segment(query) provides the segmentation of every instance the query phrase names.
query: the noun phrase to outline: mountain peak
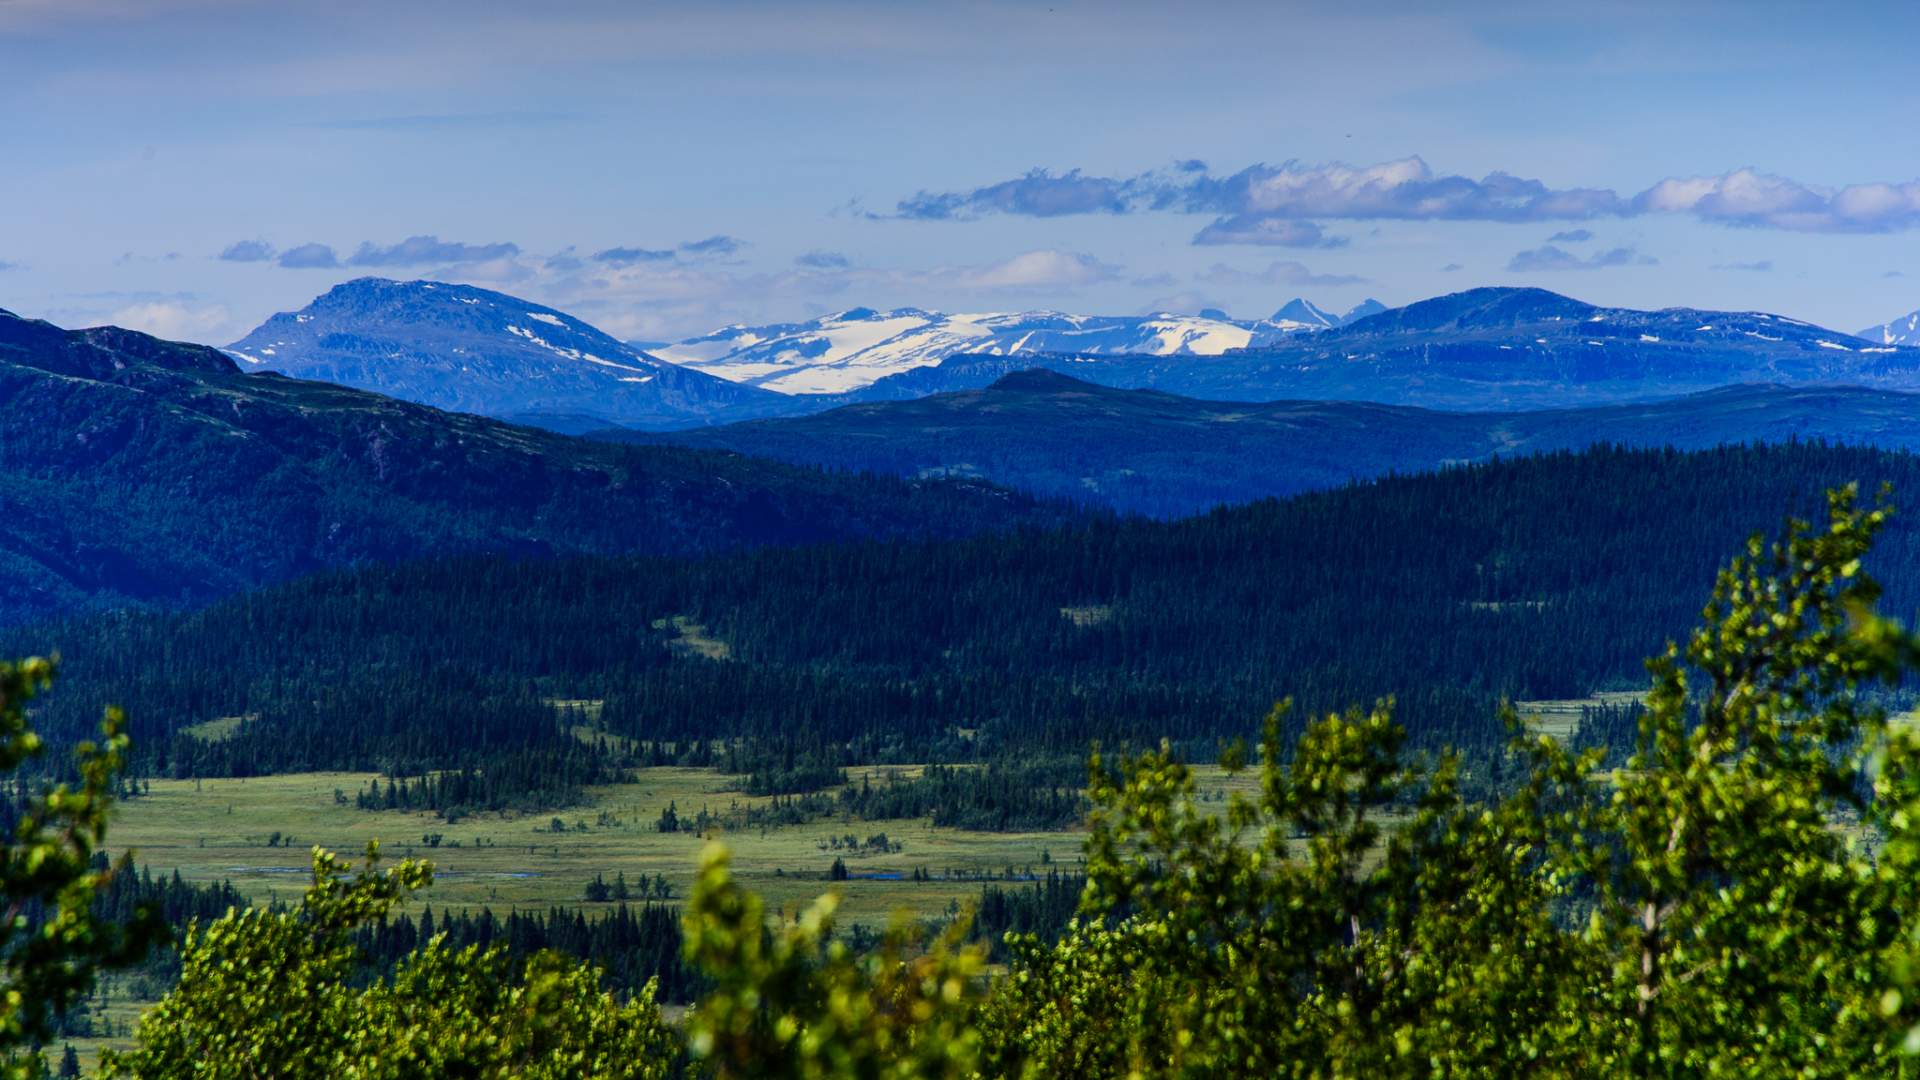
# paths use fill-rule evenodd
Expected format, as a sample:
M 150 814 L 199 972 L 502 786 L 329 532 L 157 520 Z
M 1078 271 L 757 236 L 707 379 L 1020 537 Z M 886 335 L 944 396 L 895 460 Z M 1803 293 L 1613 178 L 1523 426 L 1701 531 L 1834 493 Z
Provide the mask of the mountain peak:
M 1341 320 L 1303 298 L 1296 297 L 1280 308 L 1271 318 L 1272 322 L 1291 322 L 1324 328 L 1330 328 L 1340 325 Z
M 572 316 L 522 298 L 462 284 L 367 277 L 339 284 L 299 311 L 277 314 L 226 350 L 244 366 L 359 387 L 441 408 L 558 426 L 551 417 L 597 417 L 597 426 L 680 426 L 724 409 L 743 405 L 747 416 L 780 403 L 775 395 L 670 365 Z
M 1011 391 L 1029 393 L 1056 393 L 1064 391 L 1101 389 L 1097 386 L 1050 369 L 1037 367 L 1013 371 L 1001 376 L 987 387 L 992 391 Z
M 1916 311 L 1886 323 L 1859 331 L 1855 336 L 1883 346 L 1905 345 L 1910 346 L 1920 346 L 1920 311 Z
M 1360 319 L 1369 317 L 1389 310 L 1386 305 L 1374 298 L 1367 298 L 1347 311 L 1340 319 L 1342 325 L 1350 324 Z
M 1578 319 L 1595 310 L 1595 306 L 1543 289 L 1528 287 L 1482 287 L 1418 302 L 1363 318 L 1365 328 L 1373 332 L 1483 329 L 1509 326 L 1557 318 Z

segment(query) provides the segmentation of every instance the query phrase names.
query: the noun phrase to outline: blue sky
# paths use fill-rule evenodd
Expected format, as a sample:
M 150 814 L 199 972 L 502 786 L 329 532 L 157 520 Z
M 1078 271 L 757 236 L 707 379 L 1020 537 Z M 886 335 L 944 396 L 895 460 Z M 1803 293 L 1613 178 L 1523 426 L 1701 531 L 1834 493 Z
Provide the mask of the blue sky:
M 1909 72 L 1920 4 L 1847 4 L 969 4 L 249 2 L 234 0 L 0 0 L 0 307 L 74 326 L 109 321 L 218 344 L 346 279 L 366 274 L 465 280 L 566 308 L 627 338 L 678 338 L 731 322 L 794 319 L 858 305 L 974 310 L 1047 307 L 1105 314 L 1221 307 L 1238 316 L 1265 315 L 1296 294 L 1337 309 L 1372 295 L 1392 304 L 1482 284 L 1535 284 L 1605 304 L 1761 308 L 1851 330 L 1920 308 L 1920 83 Z

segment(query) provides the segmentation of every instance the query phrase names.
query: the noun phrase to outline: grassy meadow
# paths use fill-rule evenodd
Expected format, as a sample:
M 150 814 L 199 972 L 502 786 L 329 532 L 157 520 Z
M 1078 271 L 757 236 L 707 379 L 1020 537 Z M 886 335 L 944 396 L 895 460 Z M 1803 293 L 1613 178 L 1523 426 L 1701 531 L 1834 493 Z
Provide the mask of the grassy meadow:
M 771 802 L 729 790 L 738 779 L 712 770 L 664 767 L 639 770 L 633 782 L 590 789 L 584 804 L 551 814 L 475 814 L 450 824 L 430 812 L 359 810 L 352 798 L 375 778 L 371 773 L 309 773 L 239 779 L 155 780 L 149 793 L 119 805 L 110 839 L 114 851 L 131 850 L 141 866 L 203 882 L 229 881 L 257 903 L 296 900 L 306 885 L 310 848 L 317 844 L 355 858 L 370 840 L 379 840 L 385 858 L 425 857 L 436 867 L 436 882 L 421 899 L 439 908 L 544 909 L 553 905 L 595 907 L 584 900 L 584 888 L 599 873 L 610 883 L 621 873 L 632 883 L 664 876 L 677 900 L 687 895 L 705 839 L 691 832 L 662 833 L 656 823 L 671 803 L 685 822 L 704 809 L 717 814 Z M 844 858 L 853 879 L 835 884 L 843 895 L 843 920 L 879 925 L 897 910 L 932 916 L 978 896 L 981 878 L 1020 877 L 1079 860 L 1082 837 L 1078 832 L 998 833 L 935 828 L 923 820 L 871 822 L 832 820 L 769 828 L 709 829 L 707 836 L 728 844 L 737 874 L 775 907 L 790 911 L 824 890 L 834 858 Z M 884 854 L 864 842 L 882 831 L 891 843 Z M 850 834 L 862 843 L 855 849 L 832 846 Z M 915 869 L 925 869 L 932 881 L 910 881 Z M 848 773 L 855 783 L 869 770 L 854 769 Z
M 131 852 L 141 868 L 198 882 L 230 882 L 257 904 L 296 902 L 307 885 L 311 847 L 321 845 L 356 861 L 369 840 L 379 840 L 384 860 L 421 856 L 435 864 L 436 882 L 413 903 L 438 910 L 487 908 L 502 915 L 516 909 L 610 910 L 614 903 L 589 903 L 583 893 L 597 873 L 611 884 L 620 873 L 636 888 L 664 876 L 675 904 L 686 897 L 708 838 L 729 846 L 735 871 L 777 913 L 790 915 L 824 891 L 839 893 L 841 923 L 879 927 L 897 915 L 940 918 L 978 899 L 985 880 L 1016 886 L 1027 876 L 1078 867 L 1085 831 L 991 832 L 934 827 L 925 819 L 870 822 L 829 818 L 805 824 L 662 833 L 656 825 L 670 803 L 686 824 L 703 809 L 719 815 L 772 802 L 735 791 L 741 778 L 710 769 L 661 767 L 636 770 L 631 782 L 589 789 L 582 804 L 562 811 L 533 814 L 476 813 L 451 824 L 431 812 L 360 810 L 353 798 L 376 777 L 372 772 L 318 772 L 237 779 L 151 780 L 145 794 L 116 804 L 108 848 L 112 853 Z M 90 1071 L 103 1048 L 126 1048 L 139 1015 L 162 989 L 136 976 L 105 975 L 95 1011 L 103 1037 L 71 1040 Z M 1230 790 L 1257 796 L 1257 769 L 1229 775 L 1215 765 L 1194 768 L 1206 804 L 1223 807 Z M 848 768 L 849 783 L 919 774 L 920 765 Z M 827 880 L 834 858 L 845 859 L 850 879 Z M 884 831 L 889 842 L 885 853 L 864 841 Z M 912 880 L 915 869 L 926 870 L 929 880 Z

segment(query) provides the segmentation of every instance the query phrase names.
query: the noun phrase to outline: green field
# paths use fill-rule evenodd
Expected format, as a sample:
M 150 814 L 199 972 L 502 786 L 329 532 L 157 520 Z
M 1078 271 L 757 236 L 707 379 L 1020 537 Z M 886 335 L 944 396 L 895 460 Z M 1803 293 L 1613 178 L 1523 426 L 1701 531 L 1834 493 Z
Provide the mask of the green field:
M 1529 730 L 1546 734 L 1563 741 L 1571 738 L 1580 725 L 1583 708 L 1623 707 L 1645 702 L 1645 691 L 1602 691 L 1585 698 L 1574 699 L 1521 701 L 1513 703 L 1515 709 Z
M 352 798 L 375 778 L 371 773 L 308 773 L 241 779 L 153 780 L 148 793 L 117 805 L 108 847 L 114 853 L 130 850 L 141 867 L 199 882 L 229 881 L 257 903 L 296 902 L 308 881 L 311 846 L 318 844 L 356 860 L 369 840 L 379 840 L 384 858 L 424 857 L 435 865 L 436 882 L 415 902 L 439 909 L 487 907 L 499 914 L 558 905 L 591 910 L 615 906 L 585 902 L 583 889 L 599 873 L 610 883 L 622 872 L 631 883 L 664 875 L 676 903 L 688 893 L 707 837 L 731 848 L 736 873 L 777 912 L 790 914 L 830 887 L 842 896 L 841 921 L 881 926 L 896 913 L 938 917 L 978 899 L 984 878 L 1022 877 L 1079 864 L 1082 832 L 997 833 L 935 828 L 923 820 L 868 822 L 831 819 L 795 826 L 661 833 L 655 825 L 670 802 L 689 820 L 703 808 L 717 814 L 770 802 L 731 790 L 740 778 L 711 770 L 666 767 L 637 770 L 634 782 L 591 789 L 584 804 L 551 814 L 473 814 L 452 825 L 427 812 L 360 810 Z M 120 1029 L 131 1025 L 145 1006 L 143 987 L 109 975 L 104 1018 Z M 832 838 L 852 835 L 862 842 L 883 831 L 890 842 L 888 853 L 833 847 Z M 103 1046 L 126 1046 L 126 1038 L 72 1040 L 90 1067 Z M 917 775 L 917 765 L 848 769 L 851 783 L 888 772 Z M 854 878 L 830 884 L 826 875 L 835 858 L 843 858 Z M 1205 770 L 1215 789 L 1225 781 L 1216 770 Z M 915 869 L 925 869 L 933 880 L 910 881 Z
M 728 789 L 737 779 L 709 770 L 665 767 L 640 770 L 632 783 L 592 789 L 585 804 L 555 813 L 470 816 L 450 825 L 432 813 L 360 810 L 351 801 L 374 777 L 364 773 L 313 773 L 239 779 L 152 782 L 150 793 L 120 805 L 110 839 L 113 850 L 131 850 L 141 866 L 199 881 L 230 881 L 257 902 L 297 899 L 306 882 L 310 848 L 315 844 L 352 856 L 377 838 L 386 857 L 422 856 L 434 862 L 437 881 L 421 899 L 437 907 L 544 908 L 555 904 L 584 906 L 583 889 L 598 874 L 635 880 L 662 875 L 672 884 L 674 898 L 685 897 L 705 839 L 689 832 L 661 833 L 655 825 L 671 801 L 685 819 L 705 808 L 717 814 L 766 802 Z M 934 828 L 925 821 L 829 821 L 768 829 L 710 829 L 707 836 L 727 843 L 738 875 L 777 908 L 789 910 L 822 891 L 833 859 L 843 857 L 855 879 L 839 883 L 845 920 L 880 925 L 896 910 L 932 915 L 979 896 L 981 878 L 1044 872 L 1048 864 L 1074 864 L 1083 840 L 1079 832 L 993 833 Z M 862 841 L 883 831 L 895 848 L 884 854 L 834 848 L 831 840 L 852 835 Z M 926 869 L 933 881 L 907 881 L 915 869 Z M 901 881 L 861 875 L 899 875 Z

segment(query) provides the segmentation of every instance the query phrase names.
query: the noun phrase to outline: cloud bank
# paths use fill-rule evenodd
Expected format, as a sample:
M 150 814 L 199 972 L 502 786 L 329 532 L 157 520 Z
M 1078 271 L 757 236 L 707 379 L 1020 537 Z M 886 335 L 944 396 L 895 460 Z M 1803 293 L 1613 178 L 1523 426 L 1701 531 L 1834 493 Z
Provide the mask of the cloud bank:
M 219 260 L 233 262 L 261 262 L 273 260 L 275 249 L 271 244 L 260 240 L 249 240 L 232 243 L 217 256 Z
M 843 270 L 851 267 L 851 261 L 845 254 L 829 251 L 811 251 L 797 256 L 794 260 L 795 265 L 806 269 L 823 270 Z
M 867 216 L 924 221 L 970 220 L 995 213 L 1042 217 L 1095 213 L 1128 214 L 1154 211 L 1215 214 L 1218 219 L 1195 235 L 1195 244 L 1260 244 L 1307 247 L 1324 245 L 1313 219 L 1360 221 L 1474 221 L 1508 223 L 1575 221 L 1654 214 L 1682 214 L 1713 224 L 1807 232 L 1884 233 L 1920 227 L 1920 181 L 1862 183 L 1831 189 L 1743 167 L 1717 176 L 1667 178 L 1630 197 L 1603 187 L 1553 187 L 1541 181 L 1498 170 L 1479 178 L 1435 172 L 1422 158 L 1416 156 L 1367 166 L 1289 161 L 1277 165 L 1259 164 L 1219 177 L 1195 160 L 1129 177 L 1097 177 L 1077 169 L 1059 173 L 1037 168 L 1019 177 L 971 189 L 920 192 L 897 202 L 893 213 Z M 1580 242 L 1593 234 L 1578 228 L 1552 237 L 1550 242 Z
M 483 262 L 517 255 L 521 250 L 516 244 L 503 242 L 475 245 L 457 242 L 443 242 L 435 235 L 416 235 L 384 248 L 364 241 L 347 261 L 348 266 L 375 268 Z
M 615 247 L 596 252 L 590 257 L 594 262 L 616 266 L 629 266 L 637 264 L 670 262 L 683 256 L 700 257 L 725 257 L 736 253 L 749 245 L 736 237 L 720 234 L 697 240 L 683 242 L 671 248 Z
M 1247 271 L 1217 263 L 1199 276 L 1199 280 L 1218 286 L 1274 286 L 1278 285 L 1301 286 L 1335 286 L 1365 283 L 1369 279 L 1353 275 L 1316 273 L 1298 261 L 1285 260 L 1272 262 L 1263 270 Z
M 1658 260 L 1642 254 L 1631 248 L 1619 247 L 1583 258 L 1550 244 L 1541 247 L 1520 252 L 1513 256 L 1507 267 L 1508 271 L 1518 273 L 1594 270 L 1614 267 L 1656 265 Z
M 1344 237 L 1328 236 L 1318 224 L 1311 221 L 1237 214 L 1219 218 L 1199 231 L 1191 242 L 1196 245 L 1248 245 L 1305 248 L 1332 248 L 1345 246 L 1348 242 Z
M 279 267 L 293 269 L 329 269 L 338 267 L 340 264 L 335 252 L 330 246 L 318 243 L 305 243 L 281 253 L 276 262 Z

